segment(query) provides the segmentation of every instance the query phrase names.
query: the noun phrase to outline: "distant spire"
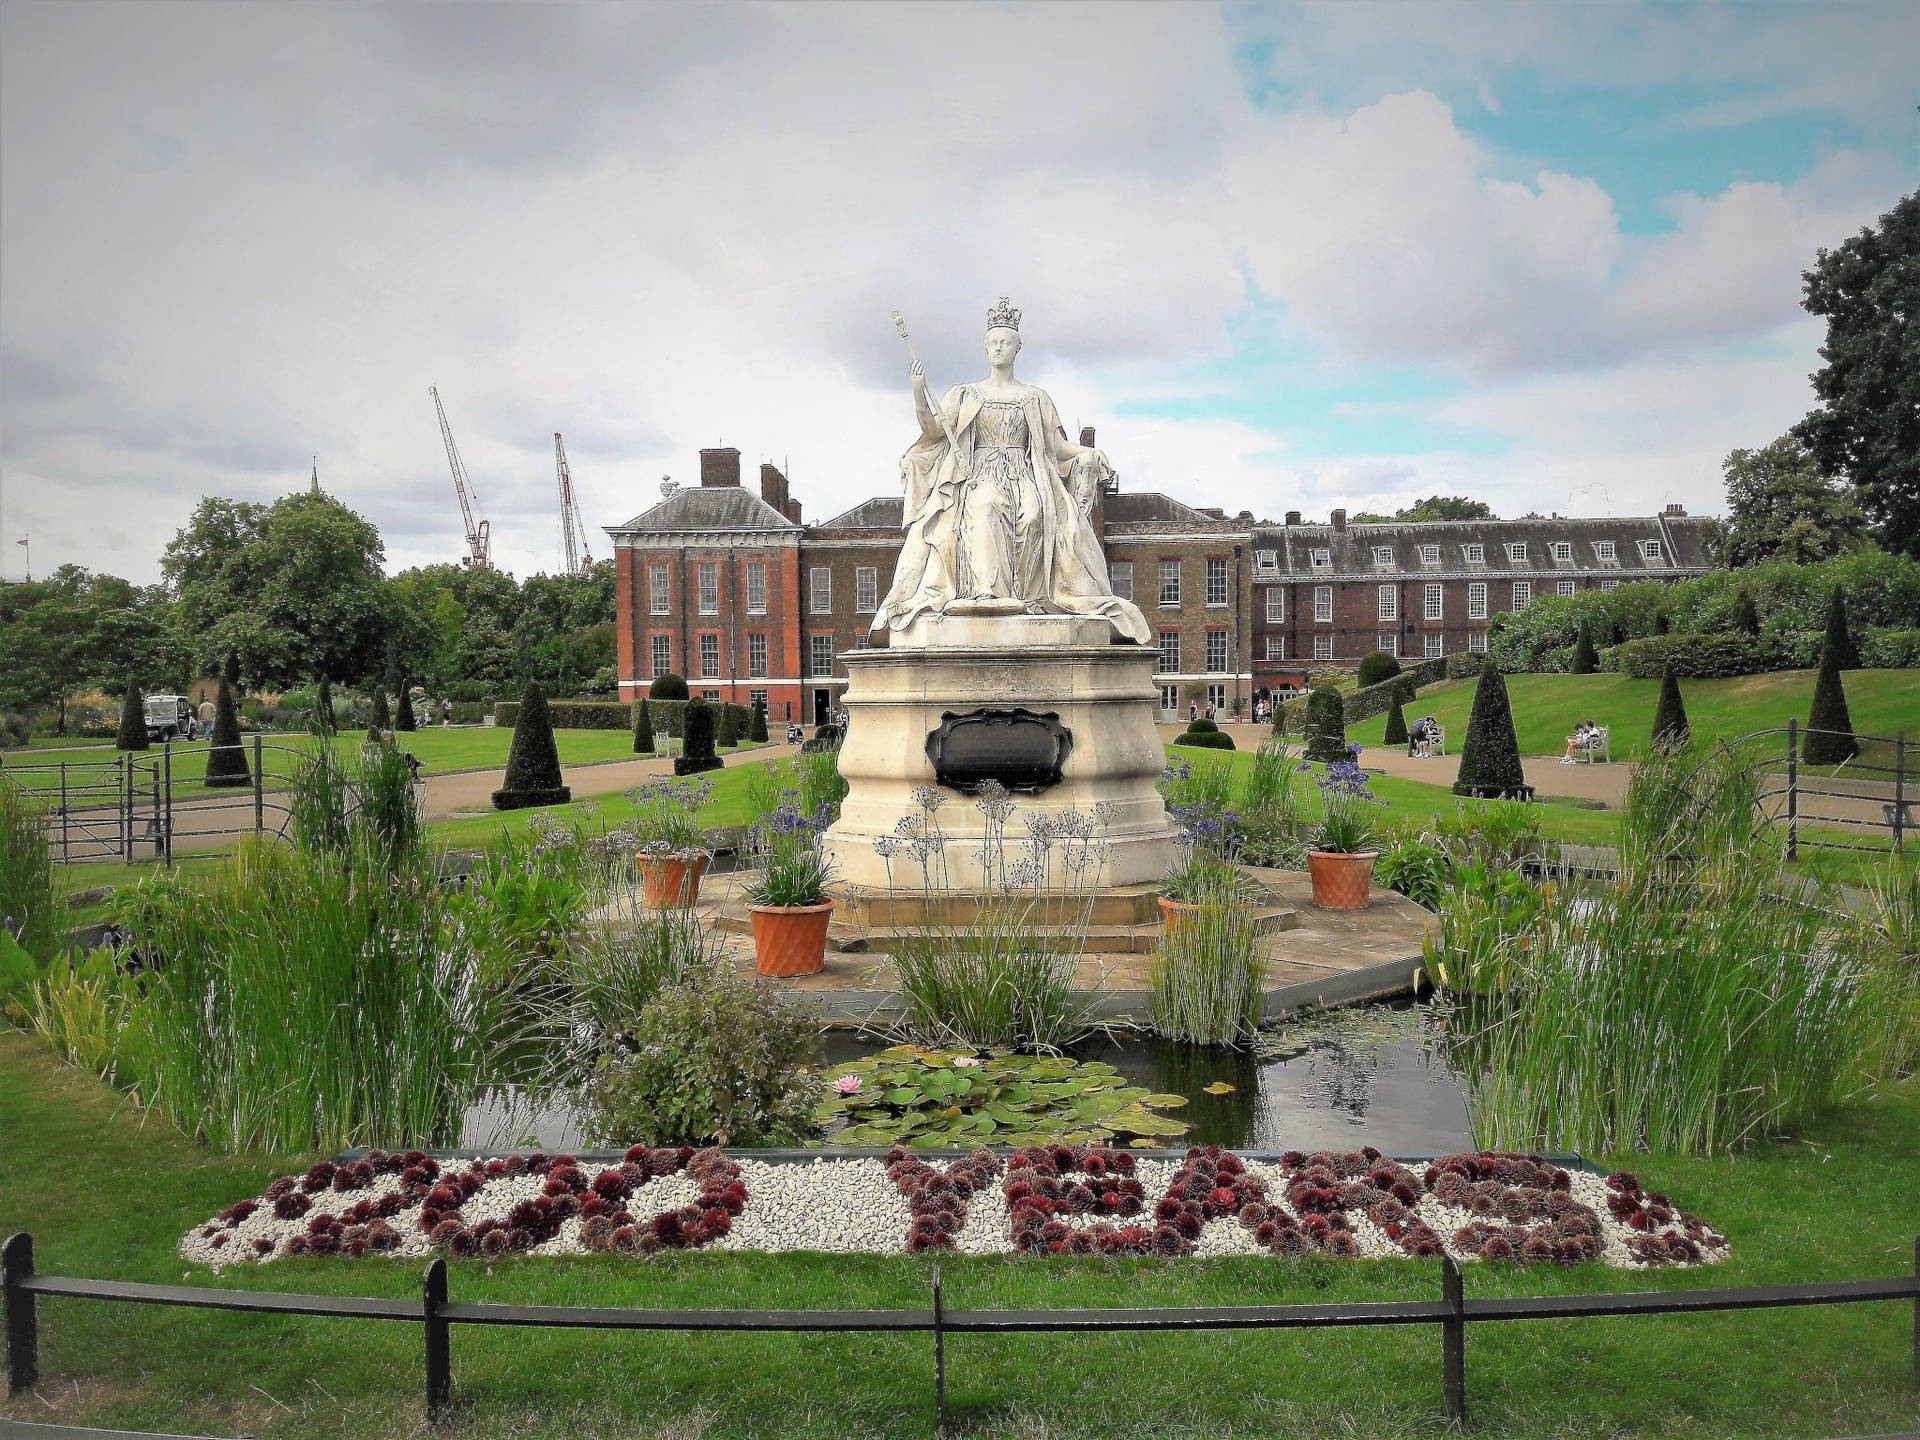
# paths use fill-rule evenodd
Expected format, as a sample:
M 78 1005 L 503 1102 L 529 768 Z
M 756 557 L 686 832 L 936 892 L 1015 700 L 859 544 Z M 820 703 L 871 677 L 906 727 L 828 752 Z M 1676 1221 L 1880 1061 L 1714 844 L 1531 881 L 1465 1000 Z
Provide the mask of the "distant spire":
M 321 493 L 317 473 L 317 454 L 313 458 L 313 467 L 311 483 L 311 489 L 312 493 L 317 494 Z

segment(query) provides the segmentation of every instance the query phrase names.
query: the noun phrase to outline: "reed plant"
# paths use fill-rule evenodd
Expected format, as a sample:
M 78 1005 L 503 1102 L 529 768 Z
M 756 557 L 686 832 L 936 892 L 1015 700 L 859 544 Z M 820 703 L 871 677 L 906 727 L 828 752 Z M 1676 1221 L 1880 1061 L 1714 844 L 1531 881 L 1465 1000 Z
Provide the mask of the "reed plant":
M 10 922 L 9 929 L 20 948 L 42 965 L 53 957 L 60 932 L 59 901 L 47 835 L 45 809 L 22 788 L 0 776 L 0 922 Z
M 1222 884 L 1166 931 L 1156 951 L 1149 976 L 1149 1004 L 1154 1030 L 1169 1039 L 1207 1045 L 1236 1046 L 1252 1041 L 1262 1019 L 1264 996 L 1264 967 L 1253 912 L 1239 901 L 1230 885 Z
M 618 892 L 570 953 L 571 1002 L 574 1018 L 598 1046 L 633 1034 L 647 1005 L 667 986 L 683 984 L 719 969 L 725 958 L 725 945 L 705 927 L 697 911 L 690 907 L 655 909 L 645 906 L 630 888 Z
M 1082 934 L 1073 927 L 1040 926 L 1032 903 L 1017 897 L 983 897 L 972 917 L 943 928 L 925 927 L 893 938 L 891 958 L 905 1006 L 901 1027 L 919 1043 L 936 1046 L 1052 1051 L 1066 1048 L 1100 1028 L 1091 1007 L 1074 990 Z

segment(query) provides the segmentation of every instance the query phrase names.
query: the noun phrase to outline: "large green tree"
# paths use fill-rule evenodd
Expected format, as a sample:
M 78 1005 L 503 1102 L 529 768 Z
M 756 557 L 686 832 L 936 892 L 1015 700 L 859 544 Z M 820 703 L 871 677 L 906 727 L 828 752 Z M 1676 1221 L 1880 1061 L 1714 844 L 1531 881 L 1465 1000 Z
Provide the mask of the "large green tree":
M 1795 428 L 1824 474 L 1853 485 L 1860 507 L 1874 522 L 1878 540 L 1891 550 L 1920 558 L 1920 192 L 1914 193 L 1834 250 L 1820 249 L 1814 268 L 1804 273 L 1804 308 L 1828 321 L 1827 339 L 1820 352 L 1825 365 L 1811 377 L 1820 405 Z
M 26 710 L 54 709 L 59 729 L 64 733 L 67 698 L 88 685 L 121 692 L 131 678 L 152 691 L 186 682 L 185 656 L 172 628 L 165 594 L 110 575 L 101 575 L 67 564 L 43 581 L 0 588 L 0 708 Z
M 1354 523 L 1416 522 L 1491 519 L 1497 518 L 1488 503 L 1461 496 L 1432 496 L 1400 509 L 1391 516 L 1374 512 L 1361 512 L 1353 517 Z
M 1735 449 L 1722 464 L 1729 510 L 1714 539 L 1715 555 L 1723 565 L 1738 568 L 1776 560 L 1811 564 L 1862 545 L 1867 521 L 1854 499 L 1852 489 L 1823 475 L 1813 456 L 1797 435 L 1790 433 L 1759 449 Z

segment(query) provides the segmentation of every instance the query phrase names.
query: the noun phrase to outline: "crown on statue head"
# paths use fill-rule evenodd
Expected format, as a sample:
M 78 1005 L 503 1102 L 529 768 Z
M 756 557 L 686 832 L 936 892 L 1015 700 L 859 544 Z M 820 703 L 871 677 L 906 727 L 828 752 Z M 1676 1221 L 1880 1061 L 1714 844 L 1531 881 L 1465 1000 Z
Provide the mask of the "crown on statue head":
M 1018 331 L 1021 317 L 1021 311 L 1011 306 L 1009 297 L 1001 296 L 998 305 L 989 310 L 987 316 L 987 329 L 1006 328 Z

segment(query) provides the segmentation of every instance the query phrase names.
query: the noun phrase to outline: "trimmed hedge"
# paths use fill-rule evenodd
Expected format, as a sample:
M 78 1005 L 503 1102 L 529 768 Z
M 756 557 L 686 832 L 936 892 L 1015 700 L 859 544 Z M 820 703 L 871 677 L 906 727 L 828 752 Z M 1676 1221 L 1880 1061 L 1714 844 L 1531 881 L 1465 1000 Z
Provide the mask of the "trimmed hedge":
M 1682 747 L 1690 742 L 1690 726 L 1674 670 L 1669 666 L 1663 674 L 1650 741 L 1656 749 Z
M 1860 645 L 1861 664 L 1863 668 L 1920 668 L 1920 629 L 1873 629 L 1865 632 Z
M 674 771 L 677 777 L 721 768 L 723 762 L 715 753 L 715 706 L 703 700 L 694 699 L 685 702 L 684 719 L 685 740 L 682 754 L 674 758 Z
M 1219 733 L 1219 727 L 1213 720 L 1202 717 L 1198 717 L 1189 722 L 1186 733 L 1193 734 L 1204 734 Z
M 1419 687 L 1451 676 L 1452 661 L 1471 658 L 1472 663 L 1464 673 L 1468 675 L 1478 674 L 1480 666 L 1479 657 L 1455 656 L 1422 661 L 1404 669 L 1396 676 L 1379 684 L 1342 693 L 1346 724 L 1354 724 L 1385 712 L 1391 705 L 1396 686 L 1406 685 L 1402 701 L 1412 699 Z M 1310 694 L 1276 706 L 1276 723 L 1284 723 L 1287 732 L 1299 732 L 1306 726 L 1309 716 Z
M 1403 669 L 1397 657 L 1383 650 L 1377 650 L 1363 657 L 1359 664 L 1356 676 L 1359 688 L 1367 688 L 1397 677 Z
M 1390 746 L 1406 745 L 1409 741 L 1409 735 L 1405 721 L 1403 707 L 1405 699 L 1410 698 L 1412 686 L 1400 681 L 1392 687 L 1392 698 L 1383 733 L 1383 744 Z
M 1342 695 L 1338 690 L 1323 689 L 1310 692 L 1307 698 L 1306 743 L 1304 754 L 1306 759 L 1330 762 L 1347 758 L 1348 754 L 1345 736 L 1346 719 Z
M 635 707 L 635 716 L 633 732 L 633 748 L 635 753 L 651 754 L 657 746 L 651 720 L 649 701 L 643 697 Z
M 756 704 L 752 707 L 747 738 L 751 741 L 765 743 L 768 739 L 766 708 L 763 704 Z
M 493 808 L 503 810 L 569 803 L 571 791 L 564 783 L 544 689 L 536 682 L 529 682 L 519 706 L 503 786 L 491 794 Z
M 1189 730 L 1177 737 L 1173 743 L 1177 746 L 1233 751 L 1237 748 L 1231 736 L 1219 731 L 1216 727 L 1210 731 Z
M 671 671 L 654 678 L 649 687 L 649 699 L 685 702 L 689 697 L 689 689 L 686 680 Z

